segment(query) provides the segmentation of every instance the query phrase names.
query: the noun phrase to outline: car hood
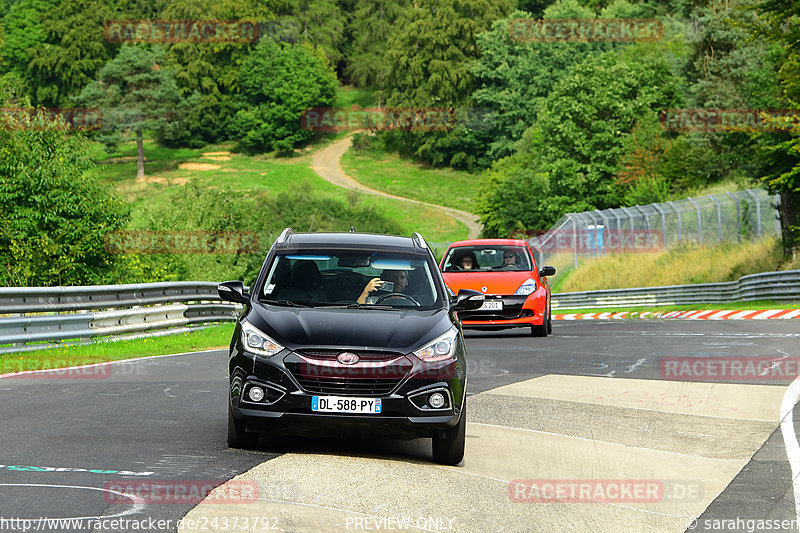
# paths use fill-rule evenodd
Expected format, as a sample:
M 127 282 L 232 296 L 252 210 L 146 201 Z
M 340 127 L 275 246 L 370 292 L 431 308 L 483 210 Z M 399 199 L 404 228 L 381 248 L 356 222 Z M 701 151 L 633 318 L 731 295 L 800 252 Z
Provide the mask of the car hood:
M 444 281 L 456 295 L 460 289 L 471 289 L 486 294 L 513 295 L 522 283 L 529 279 L 535 279 L 535 273 L 531 271 L 495 271 L 493 272 L 483 272 L 467 273 L 463 272 L 453 273 L 443 272 Z
M 388 310 L 301 308 L 271 306 L 256 304 L 248 316 L 248 320 L 279 343 L 292 350 L 299 347 L 330 346 L 365 349 L 370 348 L 409 353 L 447 331 L 452 326 L 446 309 L 424 311 Z

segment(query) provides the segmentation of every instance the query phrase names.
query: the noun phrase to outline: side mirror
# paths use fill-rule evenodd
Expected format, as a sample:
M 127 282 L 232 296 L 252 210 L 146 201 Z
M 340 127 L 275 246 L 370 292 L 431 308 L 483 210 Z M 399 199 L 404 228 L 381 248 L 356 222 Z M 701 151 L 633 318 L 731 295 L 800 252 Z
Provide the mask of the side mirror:
M 550 266 L 544 266 L 539 272 L 540 277 L 545 277 L 552 276 L 556 274 L 556 270 L 554 267 Z
M 461 289 L 458 293 L 453 303 L 453 311 L 465 311 L 478 309 L 483 305 L 485 298 L 483 294 L 477 291 L 466 289 Z
M 218 294 L 223 300 L 238 303 L 245 304 L 249 303 L 250 295 L 244 292 L 244 286 L 242 281 L 227 281 L 218 285 Z

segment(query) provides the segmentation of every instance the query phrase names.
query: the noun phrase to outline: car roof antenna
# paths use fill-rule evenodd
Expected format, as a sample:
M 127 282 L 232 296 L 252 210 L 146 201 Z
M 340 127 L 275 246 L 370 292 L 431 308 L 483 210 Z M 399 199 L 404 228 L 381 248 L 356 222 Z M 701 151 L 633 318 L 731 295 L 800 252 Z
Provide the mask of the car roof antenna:
M 351 233 L 355 233 L 357 231 L 353 228 L 355 227 L 351 225 L 349 232 Z

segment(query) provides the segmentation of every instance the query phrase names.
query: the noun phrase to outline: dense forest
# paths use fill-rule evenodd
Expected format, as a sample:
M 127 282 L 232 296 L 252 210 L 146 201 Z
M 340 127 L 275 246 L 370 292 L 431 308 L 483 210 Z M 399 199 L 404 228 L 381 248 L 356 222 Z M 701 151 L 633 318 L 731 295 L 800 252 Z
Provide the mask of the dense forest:
M 563 213 L 662 201 L 689 194 L 717 182 L 734 182 L 741 187 L 762 186 L 780 194 L 785 254 L 791 254 L 800 240 L 797 210 L 800 203 L 800 129 L 796 115 L 761 110 L 795 110 L 800 96 L 800 4 L 781 0 L 556 0 L 276 0 L 272 1 L 0 0 L 0 106 L 4 109 L 0 139 L 0 262 L 7 265 L 23 258 L 36 268 L 76 271 L 67 281 L 84 282 L 100 279 L 87 273 L 109 261 L 97 243 L 106 231 L 124 226 L 127 207 L 91 179 L 92 153 L 86 138 L 112 146 L 124 139 L 152 138 L 167 148 L 233 141 L 246 153 L 288 153 L 322 135 L 301 125 L 304 110 L 334 106 L 336 86 L 346 84 L 373 90 L 381 107 L 449 110 L 456 118 L 448 128 L 381 128 L 355 136 L 355 149 L 397 152 L 423 162 L 482 174 L 482 194 L 478 209 L 486 236 L 507 236 L 519 230 L 547 230 Z M 596 29 L 620 20 L 647 21 L 658 33 L 644 37 L 585 38 L 556 33 L 546 39 L 532 30 L 587 21 Z M 100 109 L 103 124 L 77 131 L 28 109 Z M 61 225 L 78 208 L 86 221 L 71 226 L 70 257 L 57 252 L 64 249 L 44 227 Z M 708 115 L 697 111 L 733 110 L 751 119 L 708 128 Z M 665 128 L 674 110 L 688 110 L 706 122 Z M 216 34 L 196 28 L 177 28 L 170 21 L 217 21 Z M 60 208 L 41 214 L 41 206 L 60 202 Z M 17 128 L 19 121 L 33 121 L 38 127 Z M 67 266 L 41 260 L 58 256 Z M 33 278 L 19 273 L 5 282 Z M 35 236 L 40 247 L 26 250 Z

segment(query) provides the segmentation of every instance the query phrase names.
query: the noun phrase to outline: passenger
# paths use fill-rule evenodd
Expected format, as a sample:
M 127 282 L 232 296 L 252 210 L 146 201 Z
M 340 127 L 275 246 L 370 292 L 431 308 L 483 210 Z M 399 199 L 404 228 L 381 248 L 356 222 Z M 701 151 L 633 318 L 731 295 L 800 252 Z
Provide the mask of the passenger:
M 458 264 L 462 270 L 473 270 L 479 268 L 476 257 L 471 251 L 462 256 Z
M 517 252 L 510 250 L 505 250 L 503 254 L 503 263 L 500 268 L 504 270 L 520 270 L 519 262 L 519 258 Z

